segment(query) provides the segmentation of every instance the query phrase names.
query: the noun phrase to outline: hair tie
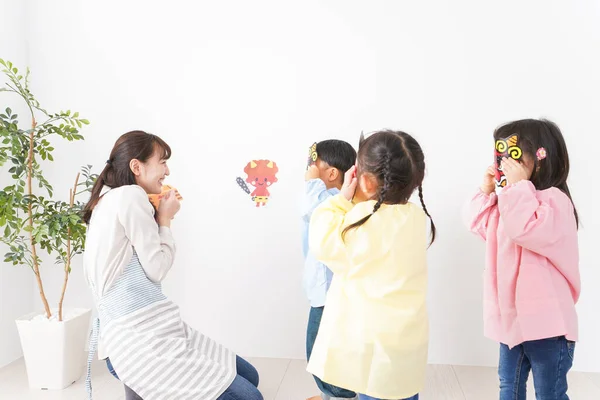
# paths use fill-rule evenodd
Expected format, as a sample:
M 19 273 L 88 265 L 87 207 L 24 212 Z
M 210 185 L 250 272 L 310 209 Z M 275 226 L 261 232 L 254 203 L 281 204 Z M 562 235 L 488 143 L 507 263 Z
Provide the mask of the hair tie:
M 541 147 L 537 150 L 536 155 L 537 159 L 540 161 L 546 158 L 547 156 L 547 152 L 545 148 L 543 147 Z

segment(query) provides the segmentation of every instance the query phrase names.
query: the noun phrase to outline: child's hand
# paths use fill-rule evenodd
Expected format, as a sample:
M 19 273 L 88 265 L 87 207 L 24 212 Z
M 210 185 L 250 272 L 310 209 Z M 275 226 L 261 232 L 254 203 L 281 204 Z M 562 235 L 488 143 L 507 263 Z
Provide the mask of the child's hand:
M 358 180 L 356 174 L 356 166 L 352 166 L 345 174 L 344 183 L 341 189 L 341 193 L 348 201 L 352 201 L 356 190 Z
M 316 179 L 320 177 L 320 172 L 316 164 L 312 164 L 308 169 L 305 174 L 305 181 L 309 181 L 313 179 Z
M 523 180 L 529 180 L 529 175 L 524 165 L 513 159 L 504 157 L 502 160 L 502 166 L 505 177 L 506 176 L 508 184 L 514 184 L 519 182 Z
M 488 195 L 492 193 L 495 189 L 495 177 L 496 169 L 494 165 L 488 167 L 484 175 L 483 182 L 480 188 L 482 192 Z

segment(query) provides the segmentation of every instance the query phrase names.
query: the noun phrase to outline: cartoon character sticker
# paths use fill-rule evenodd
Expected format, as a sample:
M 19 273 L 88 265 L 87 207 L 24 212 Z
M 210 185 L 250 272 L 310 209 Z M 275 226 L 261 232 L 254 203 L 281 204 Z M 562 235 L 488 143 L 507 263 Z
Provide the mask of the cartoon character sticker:
M 278 181 L 276 175 L 278 171 L 278 168 L 275 162 L 270 160 L 253 160 L 248 163 L 244 169 L 244 171 L 247 175 L 246 181 L 240 177 L 235 180 L 238 184 L 245 192 L 251 196 L 251 200 L 255 202 L 257 207 L 266 206 L 270 196 L 268 189 L 269 186 Z M 247 182 L 256 188 L 251 192 L 246 183 Z
M 309 149 L 309 153 L 307 169 L 311 167 L 310 166 L 316 163 L 318 157 L 317 150 L 317 142 L 313 143 Z
M 514 134 L 506 138 L 497 140 L 495 144 L 495 160 L 496 172 L 495 179 L 497 188 L 501 189 L 505 187 L 507 183 L 501 164 L 503 157 L 510 158 L 516 160 L 520 160 L 523 154 L 522 149 L 518 145 L 518 134 Z

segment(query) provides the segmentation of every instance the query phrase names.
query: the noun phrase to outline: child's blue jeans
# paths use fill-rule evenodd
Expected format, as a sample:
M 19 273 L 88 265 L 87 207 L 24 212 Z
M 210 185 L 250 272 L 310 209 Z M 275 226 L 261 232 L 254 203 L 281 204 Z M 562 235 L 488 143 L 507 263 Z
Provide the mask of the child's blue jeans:
M 526 342 L 511 349 L 502 343 L 500 349 L 499 373 L 500 383 L 500 400 L 526 400 L 527 381 L 531 371 L 533 375 L 536 400 L 568 400 L 567 389 L 568 391 L 567 374 L 572 366 L 573 362 L 575 343 L 562 336 L 553 338 Z

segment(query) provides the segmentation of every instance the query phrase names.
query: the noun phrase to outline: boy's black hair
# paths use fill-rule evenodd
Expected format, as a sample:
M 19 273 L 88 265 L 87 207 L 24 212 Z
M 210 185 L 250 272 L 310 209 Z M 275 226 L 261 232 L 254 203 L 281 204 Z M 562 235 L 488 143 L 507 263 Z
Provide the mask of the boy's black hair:
M 344 175 L 356 162 L 357 153 L 353 147 L 348 143 L 341 140 L 331 139 L 329 140 L 325 140 L 317 143 L 317 152 L 318 158 L 326 163 L 330 166 L 339 170 L 343 181 Z

